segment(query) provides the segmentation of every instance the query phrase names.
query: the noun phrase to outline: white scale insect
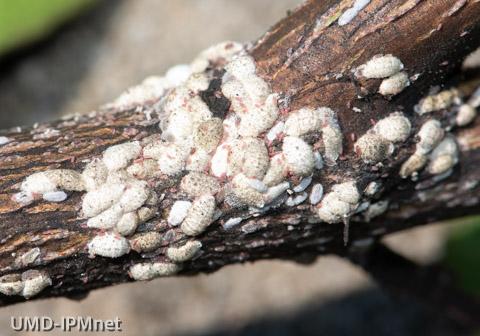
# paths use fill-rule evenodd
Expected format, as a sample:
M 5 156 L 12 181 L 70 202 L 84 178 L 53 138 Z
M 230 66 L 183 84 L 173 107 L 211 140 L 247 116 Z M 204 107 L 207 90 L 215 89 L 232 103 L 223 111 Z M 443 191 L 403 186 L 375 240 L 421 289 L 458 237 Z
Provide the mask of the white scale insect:
M 385 160 L 395 149 L 394 144 L 407 140 L 411 132 L 411 122 L 401 113 L 395 112 L 376 123 L 374 127 L 368 131 L 361 137 L 357 141 L 354 147 L 357 154 L 367 163 L 376 163 Z

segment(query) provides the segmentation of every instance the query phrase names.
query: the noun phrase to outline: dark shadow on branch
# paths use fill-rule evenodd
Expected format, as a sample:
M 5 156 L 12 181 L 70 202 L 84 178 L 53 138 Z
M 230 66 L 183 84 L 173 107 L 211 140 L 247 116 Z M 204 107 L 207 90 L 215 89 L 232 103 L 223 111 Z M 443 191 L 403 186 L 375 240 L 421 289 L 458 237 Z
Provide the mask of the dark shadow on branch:
M 312 302 L 299 310 L 288 315 L 273 316 L 265 319 L 260 319 L 238 328 L 231 329 L 226 326 L 210 332 L 199 334 L 194 333 L 189 335 L 214 336 L 226 335 L 247 336 L 357 336 L 381 336 L 423 336 L 427 335 L 446 336 L 466 335 L 465 331 L 457 328 L 443 319 L 436 317 L 412 300 L 394 300 L 378 289 L 370 289 L 355 292 L 341 298 L 332 300 L 324 304 L 318 305 Z
M 473 329 L 480 327 L 480 302 L 477 298 L 467 294 L 460 290 L 451 274 L 446 269 L 439 265 L 421 266 L 397 254 L 382 244 L 375 244 L 369 249 L 350 258 L 362 267 L 383 287 L 394 295 L 412 297 L 427 305 L 431 311 L 435 311 L 438 315 L 456 322 L 460 325 Z

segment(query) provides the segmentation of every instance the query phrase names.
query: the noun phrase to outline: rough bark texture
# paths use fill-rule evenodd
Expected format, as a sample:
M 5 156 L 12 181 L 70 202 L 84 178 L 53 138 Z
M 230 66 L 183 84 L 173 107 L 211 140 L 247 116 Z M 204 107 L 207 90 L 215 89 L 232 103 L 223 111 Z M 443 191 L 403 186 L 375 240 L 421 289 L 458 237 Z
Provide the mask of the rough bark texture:
M 343 157 L 336 167 L 330 167 L 328 178 L 322 182 L 325 188 L 347 176 L 356 179 L 358 184 L 364 187 L 372 180 L 381 179 L 384 184 L 382 199 L 389 199 L 393 206 L 383 215 L 369 222 L 354 217 L 350 226 L 350 244 L 344 247 L 344 228 L 342 224 L 313 223 L 307 204 L 249 219 L 228 232 L 215 222 L 198 239 L 203 243 L 202 254 L 192 261 L 186 262 L 180 274 L 185 275 L 214 271 L 227 264 L 270 258 L 282 258 L 308 261 L 321 254 L 332 253 L 345 255 L 354 247 L 386 234 L 413 226 L 478 213 L 478 199 L 480 172 L 477 168 L 480 157 L 480 126 L 477 122 L 467 128 L 453 130 L 461 149 L 460 160 L 449 178 L 439 182 L 426 178 L 416 182 L 400 178 L 397 170 L 414 149 L 414 138 L 409 139 L 380 170 L 364 163 L 353 153 L 353 143 L 371 127 L 371 120 L 379 120 L 394 111 L 402 111 L 411 118 L 415 132 L 426 118 L 415 114 L 412 108 L 434 85 L 455 84 L 462 59 L 480 43 L 480 1 L 397 0 L 374 0 L 347 25 L 339 26 L 334 22 L 345 9 L 352 7 L 354 1 L 308 1 L 275 26 L 249 50 L 257 62 L 257 70 L 276 92 L 282 94 L 282 108 L 286 111 L 306 106 L 328 106 L 336 111 L 345 137 Z M 83 169 L 86 161 L 101 154 L 108 146 L 158 133 L 158 116 L 152 104 L 126 111 L 109 110 L 41 125 L 0 132 L 11 141 L 0 149 L 0 276 L 32 269 L 47 270 L 54 284 L 42 291 L 38 297 L 74 296 L 96 288 L 129 281 L 128 267 L 133 263 L 153 257 L 161 259 L 166 247 L 180 243 L 187 239 L 166 224 L 163 210 L 172 204 L 167 194 L 156 217 L 138 231 L 155 230 L 163 234 L 163 247 L 151 254 L 132 253 L 117 259 L 87 256 L 86 244 L 99 232 L 85 227 L 85 219 L 79 218 L 82 193 L 71 193 L 66 201 L 59 203 L 39 202 L 23 207 L 11 199 L 23 179 L 34 172 L 55 168 Z M 359 81 L 352 76 L 351 69 L 366 62 L 377 54 L 393 54 L 401 59 L 411 74 L 420 74 L 417 80 L 402 93 L 389 100 L 375 93 L 381 80 Z M 37 246 L 42 253 L 27 266 L 21 256 Z M 24 300 L 21 296 L 2 296 L 0 306 Z M 221 109 L 224 102 L 213 100 L 209 106 Z M 352 107 L 362 109 L 362 113 L 353 112 Z M 441 117 L 448 118 L 448 110 Z

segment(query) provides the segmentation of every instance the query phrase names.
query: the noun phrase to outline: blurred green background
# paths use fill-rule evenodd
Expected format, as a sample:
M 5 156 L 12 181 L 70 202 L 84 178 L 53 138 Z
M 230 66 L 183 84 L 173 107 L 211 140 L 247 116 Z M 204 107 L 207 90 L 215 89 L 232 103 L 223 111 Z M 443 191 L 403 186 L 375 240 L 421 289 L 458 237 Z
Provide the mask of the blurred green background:
M 450 234 L 446 243 L 446 250 L 444 260 L 457 278 L 461 287 L 473 295 L 480 295 L 480 221 L 479 217 L 469 217 L 471 218 L 455 221 Z
M 55 30 L 58 26 L 79 14 L 92 6 L 96 0 L 0 0 L 0 55 L 19 47 L 23 47 L 44 37 Z

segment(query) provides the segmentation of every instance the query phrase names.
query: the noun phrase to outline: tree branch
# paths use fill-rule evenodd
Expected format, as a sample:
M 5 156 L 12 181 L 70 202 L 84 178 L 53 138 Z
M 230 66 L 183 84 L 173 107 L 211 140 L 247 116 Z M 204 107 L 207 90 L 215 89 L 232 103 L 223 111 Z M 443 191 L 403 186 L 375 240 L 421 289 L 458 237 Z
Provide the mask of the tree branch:
M 472 87 L 457 89 L 464 91 L 463 97 L 452 90 L 452 102 L 434 112 L 422 114 L 413 111 L 437 84 L 453 89 L 457 84 L 461 60 L 480 43 L 480 3 L 476 1 L 373 0 L 349 21 L 345 11 L 355 12 L 354 1 L 311 1 L 307 2 L 281 21 L 245 52 L 255 60 L 256 73 L 243 75 L 247 68 L 233 69 L 229 51 L 235 44 L 222 45 L 224 54 L 205 53 L 191 65 L 191 70 L 203 62 L 208 64 L 198 72 L 208 79 L 207 86 L 197 90 L 190 87 L 189 95 L 177 109 L 194 113 L 199 106 L 189 105 L 198 96 L 214 118 L 227 120 L 237 113 L 243 123 L 248 118 L 237 110 L 248 104 L 245 114 L 254 109 L 252 128 L 258 127 L 266 120 L 261 115 L 269 111 L 268 99 L 278 99 L 277 123 L 300 109 L 327 107 L 334 111 L 338 120 L 322 121 L 321 132 L 312 132 L 301 137 L 301 142 L 321 152 L 327 164 L 313 172 L 300 173 L 291 166 L 284 178 L 290 185 L 290 191 L 279 195 L 282 202 L 254 207 L 229 201 L 229 190 L 235 187 L 234 176 L 217 177 L 223 191 L 215 193 L 216 210 L 222 211 L 219 217 L 194 239 L 202 246 L 194 258 L 180 263 L 168 253 L 168 248 L 181 246 L 192 239 L 185 225 L 172 226 L 168 218 L 174 204 L 180 200 L 198 201 L 198 196 L 185 195 L 180 184 L 187 172 L 185 168 L 172 175 L 163 172 L 144 179 L 135 176 L 135 180 L 147 180 L 149 190 L 160 197 L 146 208 L 155 210 L 154 216 L 137 226 L 134 234 L 126 234 L 129 245 L 135 250 L 115 258 L 92 256 L 92 241 L 114 231 L 91 228 L 87 214 L 83 188 L 57 188 L 59 193 L 43 195 L 22 184 L 31 174 L 61 168 L 82 172 L 92 159 L 102 157 L 113 145 L 138 140 L 143 154 L 134 157 L 134 163 L 144 163 L 146 147 L 160 137 L 159 125 L 171 116 L 164 108 L 175 100 L 185 83 L 174 89 L 156 86 L 150 82 L 130 91 L 126 96 L 98 112 L 45 124 L 1 132 L 0 159 L 0 275 L 6 275 L 0 283 L 24 287 L 29 279 L 38 279 L 38 272 L 48 278 L 40 290 L 28 295 L 0 295 L 0 305 L 7 305 L 31 297 L 70 296 L 101 287 L 132 280 L 132 265 L 140 263 L 178 266 L 180 275 L 193 275 L 202 272 L 212 272 L 228 264 L 268 258 L 308 260 L 325 253 L 348 254 L 350 247 L 367 242 L 376 237 L 417 225 L 478 213 L 479 145 L 480 126 L 475 122 L 460 128 L 456 120 L 459 107 L 468 102 Z M 448 174 L 431 174 L 429 168 L 422 167 L 413 172 L 413 179 L 400 177 L 399 170 L 423 142 L 421 135 L 415 136 L 426 122 L 434 118 L 440 121 L 442 133 L 449 133 L 459 145 L 459 153 L 450 153 Z M 380 55 L 391 55 L 402 63 L 410 85 L 397 94 L 382 95 L 377 92 L 385 79 L 372 79 L 359 70 Z M 393 143 L 382 138 L 380 144 L 361 145 L 359 141 L 364 135 L 378 132 L 372 123 L 385 119 L 399 110 L 411 125 L 407 140 Z M 353 202 L 337 199 L 349 211 L 330 220 L 321 220 L 330 205 L 325 200 L 337 197 L 334 186 L 352 182 L 358 197 Z M 311 175 L 313 180 L 306 190 L 312 196 L 312 184 L 322 184 L 325 195 L 321 203 L 313 204 L 304 198 L 303 190 L 296 192 L 293 187 Z M 256 136 L 267 144 L 269 157 L 282 152 L 283 132 L 270 142 L 265 134 L 271 129 L 271 124 Z M 330 144 L 328 134 L 340 129 L 342 139 L 339 159 L 334 156 L 338 143 Z M 344 245 L 344 223 L 338 223 L 338 217 L 350 224 L 350 246 Z M 389 153 L 373 160 L 366 155 L 371 146 Z M 253 159 L 253 147 L 248 145 L 242 165 Z M 435 149 L 430 148 L 427 159 L 434 162 Z M 248 102 L 268 96 L 260 105 Z M 206 125 L 207 138 L 215 136 Z M 178 270 L 174 267 L 169 272 L 162 270 L 164 276 Z M 155 164 L 161 166 L 167 161 L 159 159 Z M 64 191 L 68 199 L 58 201 Z M 174 141 L 163 134 L 164 141 Z M 228 132 L 224 128 L 223 143 Z M 277 165 L 270 160 L 269 167 Z

